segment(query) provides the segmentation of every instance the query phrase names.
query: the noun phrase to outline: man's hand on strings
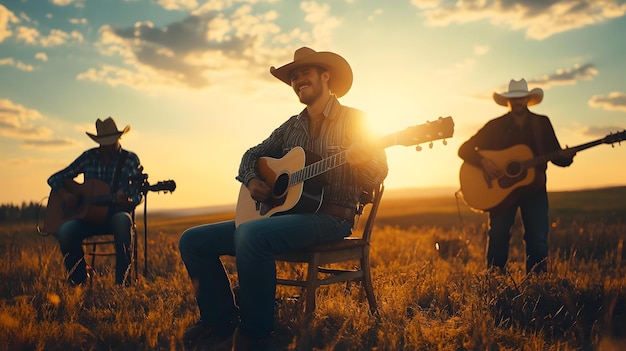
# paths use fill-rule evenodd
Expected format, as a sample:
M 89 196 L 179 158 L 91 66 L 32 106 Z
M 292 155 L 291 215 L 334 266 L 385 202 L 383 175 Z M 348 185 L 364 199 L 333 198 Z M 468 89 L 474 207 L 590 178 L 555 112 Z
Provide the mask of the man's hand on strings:
M 258 178 L 251 178 L 247 185 L 248 189 L 253 200 L 261 202 L 267 200 L 271 194 L 271 187 L 267 183 L 262 180 Z

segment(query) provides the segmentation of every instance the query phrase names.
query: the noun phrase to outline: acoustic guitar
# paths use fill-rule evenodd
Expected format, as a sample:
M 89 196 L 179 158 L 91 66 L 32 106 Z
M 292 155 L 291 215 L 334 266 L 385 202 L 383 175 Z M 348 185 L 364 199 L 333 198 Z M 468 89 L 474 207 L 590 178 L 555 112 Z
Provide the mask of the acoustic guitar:
M 501 150 L 483 150 L 478 152 L 484 157 L 492 159 L 500 169 L 504 170 L 503 176 L 496 179 L 490 179 L 484 172 L 482 168 L 465 162 L 461 166 L 459 175 L 462 197 L 465 203 L 472 208 L 481 211 L 493 210 L 511 203 L 518 198 L 521 193 L 537 184 L 542 178 L 537 177 L 535 166 L 558 158 L 560 151 L 550 152 L 536 157 L 528 146 L 520 144 Z M 618 133 L 607 135 L 603 138 L 569 148 L 578 152 L 602 144 L 614 144 L 626 139 L 626 130 Z
M 257 164 L 259 174 L 272 189 L 270 198 L 262 202 L 254 201 L 245 185 L 241 185 L 236 208 L 235 221 L 236 226 L 255 219 L 265 218 L 274 215 L 292 213 L 314 213 L 319 209 L 323 201 L 324 187 L 317 177 L 328 171 L 346 163 L 346 150 L 323 159 L 306 151 L 300 147 L 295 147 L 281 158 L 261 157 Z M 384 148 L 395 145 L 409 146 L 452 137 L 454 130 L 454 123 L 451 116 L 439 118 L 435 121 L 410 127 L 382 138 L 379 144 Z
M 59 227 L 65 222 L 71 219 L 81 219 L 93 224 L 98 225 L 103 224 L 107 217 L 110 206 L 115 202 L 115 194 L 110 194 L 110 187 L 107 183 L 97 179 L 88 179 L 81 183 L 74 183 L 66 189 L 74 193 L 78 200 L 76 206 L 71 206 L 64 202 L 58 191 L 51 191 L 49 196 L 44 219 L 43 232 L 50 234 L 55 234 Z M 134 191 L 144 193 L 148 191 L 158 191 L 173 192 L 176 187 L 175 181 L 169 180 L 150 185 L 146 182 L 136 186 L 131 190 Z

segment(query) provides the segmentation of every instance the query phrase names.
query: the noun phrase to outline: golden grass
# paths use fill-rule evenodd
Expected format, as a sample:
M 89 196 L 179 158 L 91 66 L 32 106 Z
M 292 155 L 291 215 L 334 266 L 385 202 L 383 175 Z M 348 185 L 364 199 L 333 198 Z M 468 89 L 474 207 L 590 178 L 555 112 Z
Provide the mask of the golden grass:
M 317 311 L 311 320 L 304 319 L 301 303 L 288 297 L 298 292 L 292 288 L 279 288 L 276 333 L 277 350 L 615 350 L 624 349 L 626 336 L 626 276 L 624 240 L 626 236 L 626 224 L 621 223 L 619 205 L 598 212 L 576 211 L 566 206 L 567 196 L 552 205 L 555 221 L 550 235 L 551 251 L 549 264 L 550 274 L 538 277 L 526 277 L 523 273 L 524 250 L 519 226 L 515 228 L 507 274 L 495 275 L 485 269 L 485 217 L 462 209 L 460 218 L 454 199 L 406 199 L 399 202 L 383 200 L 379 224 L 373 236 L 372 265 L 375 292 L 380 306 L 378 316 L 373 317 L 357 286 L 347 292 L 344 286 L 333 286 L 319 290 Z M 181 231 L 191 226 L 232 218 L 232 213 L 180 218 L 149 217 L 149 277 L 139 276 L 131 287 L 115 287 L 112 261 L 99 258 L 96 263 L 96 275 L 86 287 L 73 288 L 65 284 L 61 257 L 55 238 L 37 236 L 33 224 L 0 225 L 0 339 L 6 350 L 183 350 L 181 339 L 184 328 L 199 318 L 190 283 L 178 254 L 177 241 Z M 232 259 L 226 259 L 226 267 L 237 277 Z M 586 202 L 599 200 L 595 192 Z M 140 239 L 140 263 L 144 248 Z

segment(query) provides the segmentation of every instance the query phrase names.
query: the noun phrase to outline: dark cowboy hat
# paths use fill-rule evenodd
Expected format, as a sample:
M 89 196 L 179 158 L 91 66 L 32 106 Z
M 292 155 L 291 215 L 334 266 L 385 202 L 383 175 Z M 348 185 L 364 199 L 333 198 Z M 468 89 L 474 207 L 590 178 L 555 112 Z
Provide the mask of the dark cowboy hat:
M 130 130 L 130 126 L 128 125 L 121 131 L 118 130 L 115 122 L 112 117 L 109 117 L 103 121 L 99 119 L 95 123 L 96 125 L 97 135 L 92 134 L 88 132 L 85 133 L 97 143 L 101 145 L 110 145 L 115 143 L 119 138 Z
M 296 50 L 294 54 L 294 61 L 278 68 L 270 67 L 270 73 L 277 78 L 287 84 L 292 85 L 289 76 L 292 70 L 304 66 L 319 66 L 329 71 L 331 75 L 329 82 L 329 88 L 336 96 L 340 97 L 346 94 L 351 87 L 353 79 L 352 71 L 350 66 L 344 58 L 334 53 L 328 52 L 318 52 L 307 47 L 303 47 Z

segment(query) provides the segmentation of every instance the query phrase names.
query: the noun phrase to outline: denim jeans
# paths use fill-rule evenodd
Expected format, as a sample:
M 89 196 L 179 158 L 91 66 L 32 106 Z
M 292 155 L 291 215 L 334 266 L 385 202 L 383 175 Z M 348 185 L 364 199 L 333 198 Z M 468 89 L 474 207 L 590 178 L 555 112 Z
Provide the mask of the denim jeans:
M 86 238 L 97 235 L 108 234 L 114 234 L 114 243 L 116 254 L 116 283 L 123 284 L 128 282 L 128 278 L 132 252 L 131 245 L 133 221 L 131 215 L 126 212 L 118 212 L 109 216 L 103 225 L 93 225 L 79 219 L 75 219 L 67 221 L 60 226 L 56 234 L 64 259 L 64 263 L 68 274 L 68 280 L 72 283 L 77 284 L 81 284 L 85 282 L 87 274 L 82 241 Z
M 236 228 L 233 221 L 197 226 L 184 231 L 179 241 L 180 253 L 193 285 L 201 320 L 211 324 L 220 324 L 231 320 L 239 314 L 241 320 L 239 328 L 243 334 L 252 337 L 267 337 L 274 329 L 274 314 L 276 283 L 276 268 L 274 255 L 280 253 L 340 239 L 351 234 L 352 223 L 326 214 L 305 213 L 274 216 L 242 223 Z M 236 305 L 228 276 L 220 259 L 222 255 L 235 256 L 240 291 L 239 306 Z
M 508 258 L 509 244 L 511 231 L 518 208 L 520 209 L 524 232 L 523 238 L 526 246 L 526 273 L 534 272 L 539 273 L 547 271 L 548 242 L 549 222 L 548 214 L 549 206 L 547 193 L 543 190 L 537 190 L 524 195 L 511 206 L 501 210 L 489 212 L 489 241 L 487 257 L 488 265 L 504 269 Z

